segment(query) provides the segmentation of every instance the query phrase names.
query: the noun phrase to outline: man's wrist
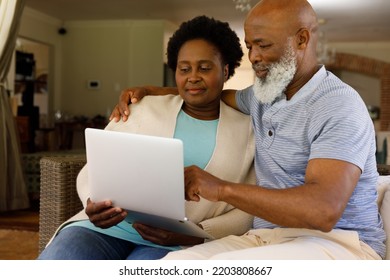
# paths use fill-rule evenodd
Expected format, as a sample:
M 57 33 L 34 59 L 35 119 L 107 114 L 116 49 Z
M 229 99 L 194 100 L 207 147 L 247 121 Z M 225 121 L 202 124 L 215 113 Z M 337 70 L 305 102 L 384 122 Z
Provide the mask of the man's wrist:
M 220 201 L 229 202 L 230 200 L 235 198 L 234 192 L 235 190 L 234 183 L 224 181 L 219 187 L 217 201 Z

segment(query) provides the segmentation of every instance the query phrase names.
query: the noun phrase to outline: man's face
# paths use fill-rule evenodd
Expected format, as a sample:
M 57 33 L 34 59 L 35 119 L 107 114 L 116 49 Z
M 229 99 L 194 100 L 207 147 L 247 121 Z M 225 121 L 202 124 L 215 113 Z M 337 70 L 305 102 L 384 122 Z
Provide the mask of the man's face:
M 247 19 L 244 26 L 245 32 L 245 39 L 246 45 L 249 51 L 248 56 L 256 75 L 254 87 L 255 95 L 258 100 L 263 103 L 270 103 L 283 94 L 286 88 L 293 78 L 296 71 L 296 54 L 293 45 L 292 37 L 289 37 L 286 29 L 282 25 L 274 24 L 272 17 L 264 16 L 252 16 Z
M 248 49 L 248 56 L 251 63 L 256 66 L 254 69 L 257 77 L 261 79 L 266 77 L 269 71 L 270 64 L 280 61 L 281 57 L 284 55 L 287 43 L 287 36 L 285 30 L 277 26 L 270 24 L 271 21 L 266 18 L 250 17 L 245 23 L 244 30 L 245 28 L 245 42 Z

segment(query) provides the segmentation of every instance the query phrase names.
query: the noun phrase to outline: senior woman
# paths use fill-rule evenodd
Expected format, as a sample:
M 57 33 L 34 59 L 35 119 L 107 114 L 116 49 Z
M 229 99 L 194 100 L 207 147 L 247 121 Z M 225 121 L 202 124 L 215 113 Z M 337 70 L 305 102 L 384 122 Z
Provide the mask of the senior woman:
M 228 24 L 205 16 L 199 16 L 182 24 L 169 40 L 167 51 L 168 65 L 174 72 L 179 95 L 168 95 L 149 98 L 145 97 L 138 103 L 129 105 L 132 113 L 128 121 L 111 121 L 105 129 L 109 130 L 177 138 L 183 141 L 185 166 L 195 165 L 226 181 L 256 183 L 253 166 L 254 152 L 253 134 L 249 117 L 224 104 L 221 100 L 221 93 L 225 82 L 232 76 L 239 65 L 243 55 L 238 37 Z M 78 193 L 86 208 L 61 226 L 56 235 L 41 254 L 38 259 L 159 259 L 169 252 L 204 242 L 201 238 L 184 235 L 136 223 L 132 224 L 125 221 L 126 211 L 112 206 L 111 201 L 93 202 L 89 199 L 87 164 L 80 172 L 77 182 Z M 198 202 L 186 202 L 186 213 L 189 219 L 196 222 L 201 227 L 216 238 L 245 233 L 251 226 L 253 217 L 246 213 L 224 202 L 211 202 L 203 199 Z

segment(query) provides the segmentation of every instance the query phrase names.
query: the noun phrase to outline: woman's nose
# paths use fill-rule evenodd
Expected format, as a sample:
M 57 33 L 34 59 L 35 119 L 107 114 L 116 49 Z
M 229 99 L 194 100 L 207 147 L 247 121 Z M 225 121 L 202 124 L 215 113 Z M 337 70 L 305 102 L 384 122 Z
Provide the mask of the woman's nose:
M 198 82 L 200 80 L 200 76 L 196 73 L 198 72 L 193 72 L 189 75 L 188 80 L 188 82 L 195 83 L 193 82 Z

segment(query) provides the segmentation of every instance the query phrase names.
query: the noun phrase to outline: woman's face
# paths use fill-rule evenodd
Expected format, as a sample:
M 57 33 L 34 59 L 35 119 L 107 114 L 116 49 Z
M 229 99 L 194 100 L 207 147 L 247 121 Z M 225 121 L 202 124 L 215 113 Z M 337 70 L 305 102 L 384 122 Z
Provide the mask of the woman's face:
M 223 65 L 222 57 L 217 49 L 210 43 L 202 39 L 195 39 L 186 42 L 179 51 L 178 56 L 178 60 L 175 77 L 179 93 L 184 100 L 185 103 L 183 107 L 184 111 L 195 117 L 207 117 L 213 112 L 219 114 L 219 105 L 221 92 L 228 75 L 228 65 Z

